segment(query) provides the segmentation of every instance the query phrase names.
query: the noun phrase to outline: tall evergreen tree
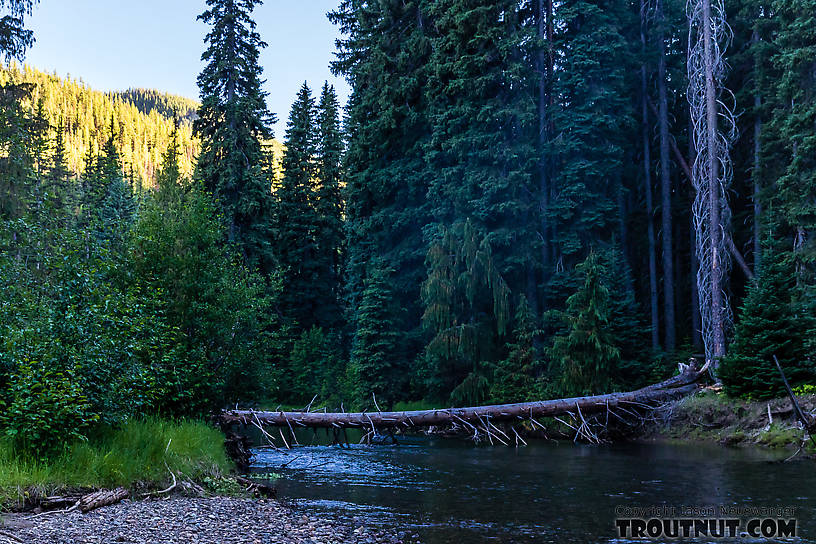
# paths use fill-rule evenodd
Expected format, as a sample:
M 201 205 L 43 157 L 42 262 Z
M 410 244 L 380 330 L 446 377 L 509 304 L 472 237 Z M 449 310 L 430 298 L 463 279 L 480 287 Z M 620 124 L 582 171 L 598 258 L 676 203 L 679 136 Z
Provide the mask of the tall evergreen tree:
M 559 299 L 573 287 L 570 278 L 573 267 L 584 259 L 592 241 L 609 239 L 618 209 L 624 168 L 624 148 L 635 124 L 626 79 L 632 56 L 632 44 L 627 41 L 624 29 L 637 27 L 625 1 L 619 0 L 580 0 L 559 6 L 555 13 L 557 30 L 554 40 L 558 64 L 552 85 L 554 101 L 549 115 L 559 137 L 551 140 L 546 150 L 553 165 L 553 195 L 548 212 L 552 223 L 556 261 L 561 263 L 568 276 L 556 275 L 551 287 Z
M 401 334 L 399 340 L 405 353 L 417 354 L 423 345 L 419 323 L 421 314 L 420 287 L 425 275 L 423 264 L 428 248 L 422 232 L 429 222 L 428 183 L 430 175 L 424 151 L 430 132 L 425 86 L 428 75 L 431 48 L 428 34 L 432 29 L 427 0 L 386 0 L 375 3 L 344 0 L 330 18 L 339 25 L 345 35 L 333 69 L 346 75 L 353 88 L 348 107 L 346 126 L 348 141 L 344 164 L 347 237 L 346 288 L 351 324 L 355 328 L 369 263 L 380 258 L 395 272 L 390 276 L 396 299 L 392 316 Z
M 611 315 L 609 290 L 603 283 L 604 267 L 597 253 L 593 252 L 576 268 L 583 277 L 581 287 L 567 299 L 567 308 L 563 316 L 567 325 L 565 334 L 556 336 L 549 351 L 550 357 L 556 362 L 556 376 L 560 385 L 558 393 L 565 396 L 595 394 L 608 391 L 612 382 L 612 377 L 620 360 L 620 352 L 608 327 Z
M 261 0 L 207 0 L 208 9 L 198 18 L 211 27 L 205 39 L 207 47 L 201 58 L 207 64 L 197 79 L 202 103 L 193 128 L 202 141 L 202 149 L 198 159 L 196 175 L 206 189 L 218 197 L 229 223 L 229 240 L 239 243 L 248 262 L 269 274 L 274 264 L 271 245 L 272 173 L 266 166 L 270 163 L 263 142 L 272 138 L 270 125 L 274 118 L 267 110 L 259 60 L 260 49 L 266 46 L 256 30 L 256 24 L 250 15 Z
M 316 127 L 317 134 L 316 149 L 316 171 L 318 183 L 315 204 L 319 225 L 317 236 L 318 254 L 317 279 L 314 288 L 320 291 L 319 295 L 322 300 L 316 316 L 317 323 L 326 328 L 336 327 L 342 319 L 341 298 L 341 281 L 344 247 L 343 205 L 341 191 L 342 178 L 341 167 L 343 143 L 340 121 L 339 103 L 334 88 L 325 83 L 322 90 L 317 110 Z
M 796 292 L 794 259 L 791 251 L 781 251 L 777 248 L 764 248 L 760 273 L 751 287 L 742 307 L 731 352 L 721 363 L 719 374 L 729 395 L 759 398 L 772 398 L 785 394 L 782 380 L 772 357 L 777 357 L 788 379 L 792 384 L 809 383 L 816 377 L 816 366 L 808 357 L 807 345 L 808 335 L 814 328 L 814 317 L 798 298 Z
M 315 209 L 315 151 L 314 100 L 306 83 L 304 82 L 292 107 L 286 131 L 285 145 L 286 149 L 282 160 L 283 176 L 276 194 L 276 251 L 282 275 L 282 291 L 279 303 L 283 314 L 296 328 L 298 332 L 311 328 L 316 322 L 316 313 L 324 301 L 319 292 L 322 287 L 317 285 L 319 252 L 318 239 L 319 219 Z
M 369 273 L 365 279 L 364 286 L 357 315 L 357 327 L 354 335 L 348 371 L 350 383 L 357 403 L 364 406 L 373 406 L 373 394 L 382 408 L 393 406 L 394 402 L 406 397 L 405 385 L 408 381 L 407 369 L 400 352 L 398 325 L 392 310 L 396 298 L 389 270 L 385 268 L 382 262 L 372 262 Z
M 538 260 L 538 202 L 534 176 L 539 162 L 536 133 L 538 122 L 533 96 L 536 91 L 533 67 L 525 52 L 534 35 L 534 27 L 523 25 L 522 4 L 514 0 L 435 0 L 430 11 L 436 33 L 433 37 L 428 88 L 432 133 L 427 155 L 433 173 L 429 190 L 435 220 L 446 225 L 465 218 L 470 219 L 478 230 L 488 235 L 499 268 L 513 290 L 527 293 L 528 300 L 535 308 L 538 297 L 535 276 L 527 273 Z

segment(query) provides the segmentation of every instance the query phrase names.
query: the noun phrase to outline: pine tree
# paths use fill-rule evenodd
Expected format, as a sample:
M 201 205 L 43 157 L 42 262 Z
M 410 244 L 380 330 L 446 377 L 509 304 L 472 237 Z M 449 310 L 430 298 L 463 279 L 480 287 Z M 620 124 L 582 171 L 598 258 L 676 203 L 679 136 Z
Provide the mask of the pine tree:
M 571 396 L 602 393 L 608 391 L 620 360 L 620 352 L 609 328 L 611 315 L 610 292 L 603 284 L 604 267 L 597 253 L 591 251 L 586 260 L 576 268 L 583 280 L 577 292 L 567 299 L 567 308 L 563 315 L 567 328 L 564 334 L 556 336 L 548 353 L 556 364 L 559 393 L 564 396 Z
M 319 218 L 315 209 L 315 151 L 314 100 L 308 87 L 304 82 L 292 107 L 286 131 L 285 146 L 286 150 L 282 162 L 283 174 L 280 186 L 276 192 L 276 251 L 282 275 L 282 291 L 279 303 L 283 314 L 296 328 L 296 332 L 310 329 L 316 322 L 316 314 L 324 300 L 319 291 L 323 288 L 317 284 L 319 251 L 318 240 Z
M 378 404 L 383 408 L 390 407 L 396 401 L 406 397 L 404 388 L 407 381 L 407 370 L 400 355 L 398 323 L 394 315 L 395 294 L 393 288 L 393 282 L 389 276 L 393 272 L 385 268 L 383 262 L 372 262 L 366 280 L 357 314 L 357 326 L 353 340 L 348 372 L 351 385 L 357 403 L 361 405 L 373 405 L 372 395 L 376 396 Z
M 202 149 L 197 162 L 196 176 L 219 200 L 229 224 L 229 240 L 239 243 L 248 262 L 266 273 L 271 273 L 274 265 L 271 243 L 272 173 L 266 166 L 271 163 L 263 142 L 272 138 L 271 124 L 274 118 L 267 110 L 262 84 L 259 60 L 260 49 L 266 46 L 256 30 L 256 23 L 250 16 L 261 0 L 207 0 L 208 9 L 198 18 L 211 26 L 205 40 L 208 46 L 202 56 L 206 66 L 197 79 L 202 103 L 193 128 L 202 141 Z
M 334 88 L 326 82 L 323 87 L 317 111 L 316 126 L 317 134 L 315 162 L 318 184 L 315 206 L 319 222 L 317 241 L 319 251 L 316 282 L 314 288 L 319 290 L 321 302 L 316 318 L 317 323 L 324 328 L 330 329 L 337 326 L 342 319 L 341 296 L 341 278 L 343 259 L 343 205 L 341 191 L 342 178 L 341 167 L 343 144 L 340 120 L 339 103 Z
M 777 248 L 765 247 L 763 251 L 760 273 L 752 285 L 740 310 L 740 318 L 735 329 L 735 338 L 728 356 L 721 363 L 719 374 L 728 395 L 762 399 L 777 397 L 785 394 L 782 380 L 772 357 L 777 357 L 789 381 L 793 386 L 803 383 L 811 383 L 816 377 L 816 367 L 813 360 L 808 358 L 807 346 L 808 335 L 814 328 L 814 316 L 808 312 L 808 308 L 797 299 L 794 260 L 790 251 L 781 251 Z

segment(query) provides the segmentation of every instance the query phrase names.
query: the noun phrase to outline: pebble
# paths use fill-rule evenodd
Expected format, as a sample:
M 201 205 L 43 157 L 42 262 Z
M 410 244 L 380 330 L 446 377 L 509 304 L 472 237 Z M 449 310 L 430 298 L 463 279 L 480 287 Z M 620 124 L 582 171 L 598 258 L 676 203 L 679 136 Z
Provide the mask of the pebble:
M 407 539 L 404 532 L 365 527 L 356 522 L 351 524 L 334 520 L 310 518 L 297 512 L 291 507 L 272 501 L 218 497 L 212 498 L 195 498 L 174 497 L 165 499 L 124 502 L 84 514 L 77 512 L 51 514 L 34 518 L 31 513 L 7 515 L 3 520 L 2 529 L 28 544 L 109 544 L 118 543 L 141 544 L 410 544 L 420 543 L 416 534 Z

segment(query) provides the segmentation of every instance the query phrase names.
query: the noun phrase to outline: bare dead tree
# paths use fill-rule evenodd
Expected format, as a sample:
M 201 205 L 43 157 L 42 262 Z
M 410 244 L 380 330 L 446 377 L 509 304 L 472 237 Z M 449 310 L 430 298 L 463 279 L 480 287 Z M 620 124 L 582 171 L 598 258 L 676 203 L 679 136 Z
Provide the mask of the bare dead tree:
M 697 277 L 700 309 L 706 358 L 715 371 L 718 359 L 725 355 L 727 333 L 732 317 L 730 306 L 725 288 L 731 265 L 729 250 L 729 228 L 731 214 L 727 199 L 727 190 L 732 177 L 729 149 L 736 133 L 733 111 L 722 99 L 729 94 L 723 85 L 726 69 L 724 51 L 730 39 L 730 29 L 726 22 L 723 0 L 689 0 L 687 6 L 689 25 L 688 74 L 689 84 L 688 95 L 696 154 L 692 169 L 695 197 L 693 208 L 699 266 Z

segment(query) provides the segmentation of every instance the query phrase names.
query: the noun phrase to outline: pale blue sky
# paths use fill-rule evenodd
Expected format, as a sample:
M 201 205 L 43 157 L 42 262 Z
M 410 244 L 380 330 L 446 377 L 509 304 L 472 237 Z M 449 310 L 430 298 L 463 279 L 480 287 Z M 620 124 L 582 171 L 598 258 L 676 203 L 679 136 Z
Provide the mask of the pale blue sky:
M 206 8 L 203 0 L 42 0 L 26 23 L 35 33 L 36 43 L 27 54 L 26 63 L 43 70 L 82 79 L 92 87 L 101 90 L 117 90 L 133 87 L 153 88 L 192 98 L 198 98 L 196 78 L 201 68 L 200 57 L 204 47 L 203 40 L 208 28 L 195 18 Z M 331 75 L 328 65 L 332 59 L 338 31 L 324 16 L 339 4 L 340 0 L 267 0 L 254 13 L 262 39 L 270 45 L 261 54 L 270 110 L 279 116 L 274 135 L 282 140 L 290 107 L 301 84 L 306 80 L 317 95 L 325 79 L 334 84 L 344 105 L 349 92 L 346 82 Z

